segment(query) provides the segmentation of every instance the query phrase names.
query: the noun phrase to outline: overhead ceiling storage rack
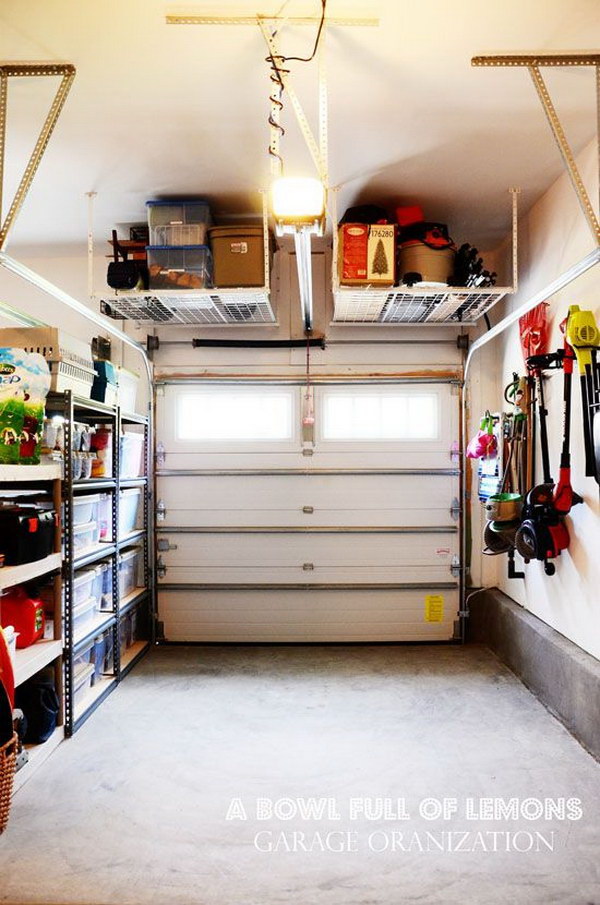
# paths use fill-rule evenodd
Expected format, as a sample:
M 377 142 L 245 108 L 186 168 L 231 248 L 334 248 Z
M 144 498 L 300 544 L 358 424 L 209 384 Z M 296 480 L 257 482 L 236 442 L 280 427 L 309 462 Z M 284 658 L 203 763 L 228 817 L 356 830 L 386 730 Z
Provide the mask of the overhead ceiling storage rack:
M 263 192 L 262 208 L 264 277 L 264 286 L 255 288 L 210 288 L 204 289 L 121 291 L 109 290 L 96 293 L 90 286 L 90 295 L 101 302 L 101 312 L 115 319 L 129 319 L 141 325 L 179 326 L 183 325 L 226 326 L 277 325 L 270 298 L 270 256 L 267 201 Z M 90 226 L 88 245 L 89 272 L 92 272 L 94 245 Z M 94 202 L 90 196 L 90 205 Z
M 518 285 L 517 266 L 518 188 L 511 188 L 512 202 L 512 285 L 507 287 L 494 286 L 485 288 L 416 286 L 394 286 L 384 287 L 340 285 L 338 275 L 338 241 L 336 228 L 337 216 L 335 208 L 335 191 L 333 195 L 332 217 L 334 225 L 333 239 L 332 286 L 334 309 L 332 324 L 352 326 L 379 325 L 383 326 L 407 324 L 427 326 L 453 325 L 458 326 L 472 326 L 498 302 L 507 295 L 515 293 Z

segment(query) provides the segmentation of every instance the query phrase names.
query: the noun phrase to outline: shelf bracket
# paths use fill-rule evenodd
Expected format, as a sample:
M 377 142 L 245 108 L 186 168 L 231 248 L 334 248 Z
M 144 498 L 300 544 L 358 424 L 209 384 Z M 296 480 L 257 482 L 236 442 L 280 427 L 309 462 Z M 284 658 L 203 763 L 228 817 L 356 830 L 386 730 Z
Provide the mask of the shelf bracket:
M 472 65 L 478 67 L 524 67 L 528 69 L 540 101 L 561 155 L 563 163 L 596 246 L 600 246 L 600 222 L 596 214 L 576 163 L 575 158 L 541 73 L 539 67 L 577 67 L 594 66 L 596 78 L 597 129 L 600 155 L 600 53 L 581 53 L 568 53 L 512 54 L 477 56 L 472 58 Z M 598 169 L 600 177 L 600 157 L 599 155 Z
M 21 209 L 59 117 L 74 79 L 76 71 L 71 63 L 30 63 L 8 62 L 0 65 L 0 251 L 4 250 L 11 229 Z M 2 201 L 4 181 L 6 142 L 6 125 L 8 102 L 8 80 L 12 77 L 47 77 L 49 76 L 62 76 L 61 80 L 47 115 L 4 220 L 2 222 Z

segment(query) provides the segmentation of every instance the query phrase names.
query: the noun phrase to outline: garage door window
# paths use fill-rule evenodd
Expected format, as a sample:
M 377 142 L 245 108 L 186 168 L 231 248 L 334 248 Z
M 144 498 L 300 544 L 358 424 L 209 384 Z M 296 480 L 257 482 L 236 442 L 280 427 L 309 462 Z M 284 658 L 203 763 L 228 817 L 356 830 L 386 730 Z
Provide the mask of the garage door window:
M 178 395 L 176 402 L 176 439 L 186 441 L 271 441 L 292 440 L 293 434 L 294 401 L 292 393 L 283 391 L 275 393 L 236 391 L 216 389 L 211 391 Z
M 323 393 L 322 416 L 322 439 L 333 441 L 426 440 L 437 440 L 439 436 L 439 401 L 436 393 L 411 394 L 383 392 L 338 392 Z

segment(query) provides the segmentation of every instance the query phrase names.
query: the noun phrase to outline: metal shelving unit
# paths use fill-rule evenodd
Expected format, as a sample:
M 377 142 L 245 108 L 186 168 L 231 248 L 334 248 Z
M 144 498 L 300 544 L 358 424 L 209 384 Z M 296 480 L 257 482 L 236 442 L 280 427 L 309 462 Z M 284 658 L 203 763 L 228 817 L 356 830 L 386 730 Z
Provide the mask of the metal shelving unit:
M 121 621 L 137 605 L 146 606 L 145 622 L 150 630 L 154 620 L 151 608 L 153 602 L 150 545 L 148 467 L 143 477 L 120 480 L 120 435 L 124 423 L 143 426 L 146 467 L 149 460 L 150 439 L 148 418 L 134 413 L 122 413 L 119 409 L 66 393 L 48 396 L 47 411 L 63 416 L 65 444 L 62 495 L 64 535 L 64 635 L 65 735 L 70 736 L 82 725 L 114 689 L 134 663 L 127 655 L 127 670 L 122 670 L 120 640 Z M 72 481 L 72 428 L 74 420 L 106 425 L 113 431 L 112 477 Z M 112 608 L 98 613 L 83 633 L 75 635 L 73 627 L 73 590 L 76 571 L 101 561 L 108 562 L 112 571 Z M 87 492 L 101 492 L 110 494 L 112 505 L 111 540 L 99 542 L 95 547 L 76 553 L 73 544 L 73 501 Z M 75 702 L 75 680 L 74 659 L 95 638 L 110 631 L 112 635 L 112 659 L 110 672 L 97 677 L 84 697 Z M 126 608 L 122 612 L 119 591 L 119 564 L 124 550 L 133 544 L 144 547 L 144 586 L 125 598 Z M 118 534 L 120 491 L 129 487 L 143 488 L 144 514 L 143 527 L 120 538 Z M 151 634 L 149 630 L 144 641 L 135 644 L 135 663 L 149 649 Z M 128 649 L 123 651 L 123 657 L 129 653 Z

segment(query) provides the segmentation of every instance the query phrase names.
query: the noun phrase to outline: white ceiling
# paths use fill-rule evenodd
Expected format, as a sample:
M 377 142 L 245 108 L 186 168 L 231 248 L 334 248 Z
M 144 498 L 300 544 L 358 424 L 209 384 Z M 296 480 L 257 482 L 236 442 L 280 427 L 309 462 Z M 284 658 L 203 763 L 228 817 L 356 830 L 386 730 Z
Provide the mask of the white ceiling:
M 0 57 L 9 60 L 68 60 L 78 67 L 75 83 L 12 237 L 11 248 L 81 242 L 86 238 L 86 191 L 96 190 L 96 235 L 104 238 L 113 225 L 144 219 L 146 198 L 191 194 L 209 197 L 217 214 L 258 208 L 256 190 L 268 183 L 268 85 L 264 43 L 257 27 L 177 27 L 164 24 L 165 12 L 182 11 L 181 5 L 157 0 L 2 0 L 0 7 Z M 471 56 L 491 51 L 578 50 L 600 48 L 600 3 L 596 0 L 376 0 L 329 0 L 330 15 L 379 15 L 380 28 L 331 28 L 328 35 L 328 73 L 330 104 L 329 160 L 331 184 L 344 184 L 339 209 L 358 201 L 421 202 L 428 218 L 447 221 L 455 238 L 492 249 L 509 228 L 509 185 L 521 185 L 524 206 L 529 206 L 561 172 L 560 159 L 526 69 L 472 69 Z M 573 146 L 579 149 L 594 136 L 595 110 L 593 70 L 544 70 Z M 50 80 L 10 81 L 8 182 L 15 183 L 17 158 L 24 162 L 50 91 Z M 310 171 L 310 162 L 287 101 L 283 118 L 288 131 L 282 145 L 288 172 Z M 313 66 L 293 62 L 292 72 L 308 114 L 316 113 L 316 72 Z M 257 0 L 229 3 L 198 0 L 182 9 L 221 15 L 256 12 Z M 315 38 L 313 28 L 294 28 L 282 42 L 285 52 L 305 54 Z M 319 0 L 289 0 L 286 14 L 317 14 Z M 260 12 L 274 13 L 284 0 L 261 0 Z

